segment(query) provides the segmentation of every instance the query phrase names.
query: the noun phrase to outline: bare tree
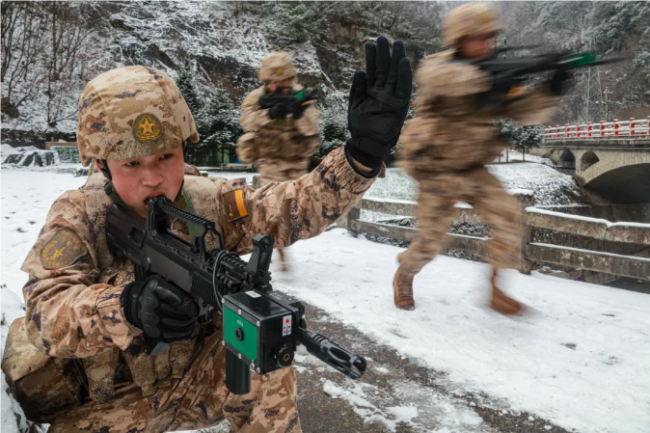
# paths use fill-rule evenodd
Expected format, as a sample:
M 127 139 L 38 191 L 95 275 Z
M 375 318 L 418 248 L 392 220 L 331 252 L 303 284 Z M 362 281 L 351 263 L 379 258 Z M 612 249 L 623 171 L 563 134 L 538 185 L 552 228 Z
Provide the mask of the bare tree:
M 62 102 L 61 96 L 72 89 L 71 83 L 76 66 L 80 66 L 77 61 L 82 54 L 84 43 L 90 34 L 83 21 L 79 20 L 77 4 L 68 3 L 50 2 L 49 7 L 50 16 L 51 48 L 48 54 L 47 71 L 47 119 L 48 125 L 54 127 L 58 121 L 71 116 L 71 113 L 65 114 L 65 106 Z
M 24 101 L 33 97 L 34 91 L 41 78 L 38 67 L 39 57 L 43 51 L 43 40 L 40 34 L 43 23 L 37 12 L 38 4 L 28 2 L 3 2 L 2 7 L 2 102 L 3 111 L 11 115 L 12 111 L 17 112 L 17 108 L 21 106 Z

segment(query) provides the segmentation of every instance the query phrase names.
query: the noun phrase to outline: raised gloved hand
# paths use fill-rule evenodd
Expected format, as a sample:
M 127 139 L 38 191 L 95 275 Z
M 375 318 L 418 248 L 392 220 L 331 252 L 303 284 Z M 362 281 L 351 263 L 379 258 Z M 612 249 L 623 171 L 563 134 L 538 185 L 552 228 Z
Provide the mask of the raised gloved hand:
M 127 321 L 135 327 L 143 331 L 145 336 L 154 340 L 167 343 L 190 338 L 195 328 L 199 311 L 198 307 L 191 296 L 159 276 L 152 276 L 141 282 L 132 282 L 125 287 L 121 297 L 121 302 Z
M 412 90 L 412 73 L 410 63 L 406 58 L 404 44 L 400 41 L 394 42 L 391 56 L 388 40 L 382 36 L 374 43 L 370 42 L 365 45 L 366 72 L 357 71 L 354 77 L 349 99 L 348 126 L 352 138 L 347 141 L 346 151 L 351 158 L 376 172 L 380 168 L 391 147 L 396 145 L 408 111 Z

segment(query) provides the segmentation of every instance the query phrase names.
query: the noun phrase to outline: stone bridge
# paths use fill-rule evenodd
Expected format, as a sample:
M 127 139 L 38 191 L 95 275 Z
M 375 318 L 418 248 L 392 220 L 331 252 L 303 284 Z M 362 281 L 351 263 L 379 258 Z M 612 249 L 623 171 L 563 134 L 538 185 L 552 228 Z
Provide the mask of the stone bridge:
M 585 138 L 573 138 L 546 140 L 539 152 L 545 154 L 557 165 L 570 169 L 575 169 L 575 176 L 579 184 L 584 187 L 592 190 L 613 202 L 620 203 L 650 203 L 650 135 L 643 137 L 601 137 L 593 139 Z

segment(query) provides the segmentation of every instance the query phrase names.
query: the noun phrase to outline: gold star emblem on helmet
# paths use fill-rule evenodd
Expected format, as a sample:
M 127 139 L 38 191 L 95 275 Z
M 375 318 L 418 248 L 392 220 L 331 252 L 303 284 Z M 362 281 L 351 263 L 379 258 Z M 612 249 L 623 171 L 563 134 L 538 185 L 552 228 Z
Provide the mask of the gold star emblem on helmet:
M 153 114 L 142 114 L 136 118 L 133 124 L 133 134 L 136 139 L 141 142 L 154 141 L 160 138 L 162 134 L 162 126 L 160 121 Z
M 276 75 L 280 75 L 284 72 L 284 68 L 282 67 L 280 67 L 276 69 L 275 73 Z

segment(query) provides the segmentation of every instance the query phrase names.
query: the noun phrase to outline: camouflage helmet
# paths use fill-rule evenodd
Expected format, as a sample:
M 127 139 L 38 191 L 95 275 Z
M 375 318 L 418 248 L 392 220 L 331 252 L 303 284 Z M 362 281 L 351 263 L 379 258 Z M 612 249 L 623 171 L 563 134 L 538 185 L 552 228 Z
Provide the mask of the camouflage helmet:
M 455 46 L 459 43 L 460 39 L 467 36 L 472 37 L 493 34 L 501 30 L 497 12 L 488 3 L 479 2 L 464 4 L 450 11 L 444 18 L 442 22 L 442 43 L 443 47 L 450 47 Z
M 258 79 L 261 81 L 266 83 L 274 81 L 282 81 L 294 77 L 296 73 L 294 65 L 292 63 L 293 60 L 289 54 L 282 51 L 270 53 L 263 59 L 262 64 L 258 73 Z
M 119 160 L 137 158 L 152 155 L 181 146 L 187 138 L 196 143 L 199 139 L 194 120 L 190 111 L 176 84 L 166 74 L 151 68 L 140 66 L 131 66 L 111 70 L 90 81 L 83 91 L 79 104 L 79 115 L 77 131 L 77 139 L 82 165 L 88 166 L 92 158 L 100 160 Z

